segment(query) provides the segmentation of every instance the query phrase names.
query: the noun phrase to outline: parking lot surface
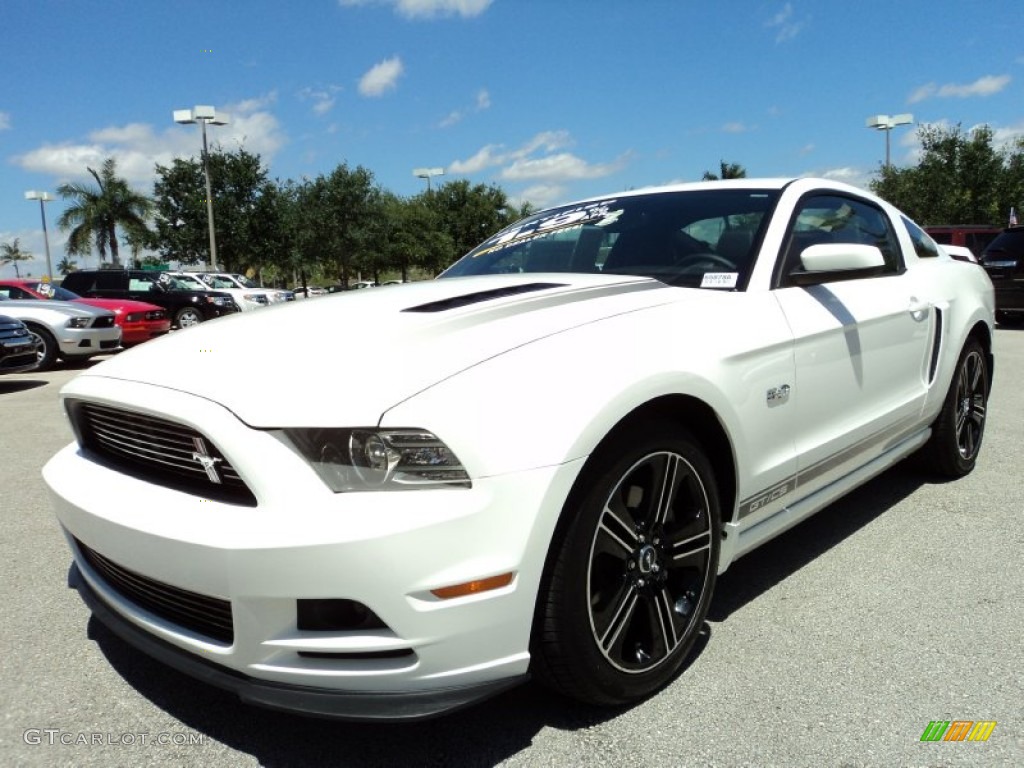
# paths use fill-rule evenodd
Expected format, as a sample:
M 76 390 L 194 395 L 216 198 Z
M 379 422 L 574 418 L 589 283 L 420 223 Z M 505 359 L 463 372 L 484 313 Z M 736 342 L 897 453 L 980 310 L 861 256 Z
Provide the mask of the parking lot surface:
M 246 707 L 232 696 L 177 674 L 128 646 L 95 621 L 67 581 L 71 559 L 49 504 L 39 469 L 72 435 L 58 407 L 57 392 L 74 370 L 0 377 L 0 682 L 0 766 L 216 765 L 471 766 L 1024 766 L 1024 578 L 1021 567 L 1024 536 L 1024 330 L 999 329 L 996 336 L 996 368 L 984 448 L 975 473 L 955 483 L 934 483 L 901 465 L 735 564 L 719 582 L 703 638 L 682 675 L 662 693 L 628 710 L 596 710 L 554 697 L 531 685 L 443 719 L 408 725 L 364 725 L 307 719 Z M 985 742 L 921 742 L 930 721 L 994 721 L 996 725 Z

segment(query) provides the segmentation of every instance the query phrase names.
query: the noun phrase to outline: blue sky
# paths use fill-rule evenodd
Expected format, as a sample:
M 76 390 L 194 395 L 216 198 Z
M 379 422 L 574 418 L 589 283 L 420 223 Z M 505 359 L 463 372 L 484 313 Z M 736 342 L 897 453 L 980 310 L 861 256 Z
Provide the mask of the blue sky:
M 49 190 L 68 180 L 82 180 L 109 155 L 138 190 L 150 193 L 156 164 L 199 153 L 199 127 L 173 124 L 172 110 L 212 104 L 231 124 L 209 130 L 211 141 L 261 154 L 273 178 L 294 179 L 329 172 L 341 162 L 368 167 L 382 187 L 404 196 L 426 187 L 411 171 L 418 167 L 443 167 L 449 179 L 501 185 L 513 199 L 542 205 L 634 187 L 697 179 L 724 160 L 744 165 L 750 176 L 828 176 L 865 187 L 885 157 L 885 136 L 864 126 L 868 115 L 912 113 L 916 123 L 993 127 L 1000 142 L 1024 134 L 1024 12 L 1018 3 L 935 0 L 813 0 L 264 0 L 86 1 L 35 0 L 4 3 L 4 43 L 0 51 L 0 243 L 18 239 L 38 260 L 21 266 L 22 272 L 45 272 L 39 204 L 24 200 L 25 190 Z M 913 126 L 892 131 L 893 164 L 914 163 L 917 147 Z M 64 205 L 59 199 L 45 206 L 54 264 L 64 255 L 65 235 L 54 227 Z

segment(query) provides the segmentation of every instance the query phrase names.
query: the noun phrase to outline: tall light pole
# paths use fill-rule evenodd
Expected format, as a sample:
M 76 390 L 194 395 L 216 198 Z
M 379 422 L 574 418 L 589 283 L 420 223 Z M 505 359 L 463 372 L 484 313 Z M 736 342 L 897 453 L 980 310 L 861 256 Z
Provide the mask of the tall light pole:
M 425 179 L 427 182 L 427 191 L 431 192 L 431 179 L 432 177 L 444 175 L 444 168 L 438 167 L 433 168 L 421 168 L 413 169 L 413 175 L 419 178 Z
M 873 115 L 866 119 L 866 127 L 873 128 L 885 132 L 886 142 L 886 148 L 885 167 L 890 168 L 890 134 L 892 129 L 897 126 L 911 124 L 913 121 L 913 115 L 908 113 L 896 115 Z
M 31 190 L 25 192 L 25 199 L 30 200 L 38 200 L 39 202 L 43 229 L 48 278 L 53 280 L 53 273 L 50 252 L 45 214 L 44 203 L 54 199 L 48 192 L 42 191 Z
M 225 125 L 229 122 L 227 116 L 222 114 L 218 116 L 213 106 L 195 106 L 192 110 L 173 110 L 174 122 L 181 124 L 191 124 L 200 123 L 202 132 L 203 164 L 205 181 L 210 249 L 210 258 L 208 266 L 217 269 L 217 257 L 214 218 L 208 156 L 206 124 Z

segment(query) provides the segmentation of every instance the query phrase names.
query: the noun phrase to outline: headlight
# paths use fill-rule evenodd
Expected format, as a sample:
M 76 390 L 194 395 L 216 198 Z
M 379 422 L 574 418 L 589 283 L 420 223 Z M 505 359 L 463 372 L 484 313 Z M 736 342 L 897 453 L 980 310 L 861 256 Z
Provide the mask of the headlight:
M 231 297 L 213 296 L 209 296 L 205 298 L 207 302 L 220 306 L 230 306 L 233 304 L 233 300 Z
M 469 476 L 454 453 L 432 433 L 418 429 L 392 429 L 358 428 L 354 429 L 286 429 L 281 432 L 286 442 L 303 457 L 333 492 L 397 490 L 416 490 L 428 488 L 471 488 Z
M 92 318 L 84 317 L 72 317 L 66 323 L 66 327 L 80 329 L 89 327 Z
M 125 318 L 125 322 L 129 323 L 133 323 L 138 322 L 142 319 L 142 315 L 139 313 L 128 313 Z

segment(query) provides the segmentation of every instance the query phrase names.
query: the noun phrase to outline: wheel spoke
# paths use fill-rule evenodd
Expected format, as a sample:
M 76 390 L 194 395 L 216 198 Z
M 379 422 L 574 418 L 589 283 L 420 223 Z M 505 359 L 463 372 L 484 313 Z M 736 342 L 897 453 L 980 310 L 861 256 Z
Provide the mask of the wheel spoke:
M 637 534 L 634 527 L 625 521 L 610 505 L 606 505 L 599 524 L 599 536 L 612 542 L 620 550 L 623 555 L 628 557 L 635 549 L 637 542 Z M 610 551 L 605 547 L 601 546 L 602 551 Z
M 661 525 L 665 524 L 673 507 L 679 483 L 678 478 L 681 461 L 679 456 L 672 454 L 664 454 L 660 474 L 658 478 L 658 492 L 657 505 L 653 512 L 653 523 Z
M 622 593 L 616 602 L 610 620 L 600 635 L 599 643 L 606 653 L 610 652 L 623 635 L 623 630 L 630 622 L 635 611 L 639 597 L 635 588 L 632 584 L 626 584 Z
M 656 612 L 660 632 L 666 655 L 672 651 L 679 642 L 679 638 L 673 618 L 674 614 L 673 607 L 674 603 L 667 589 L 663 587 L 655 596 Z
M 669 552 L 671 568 L 710 549 L 711 543 L 711 533 L 708 529 L 672 542 Z

